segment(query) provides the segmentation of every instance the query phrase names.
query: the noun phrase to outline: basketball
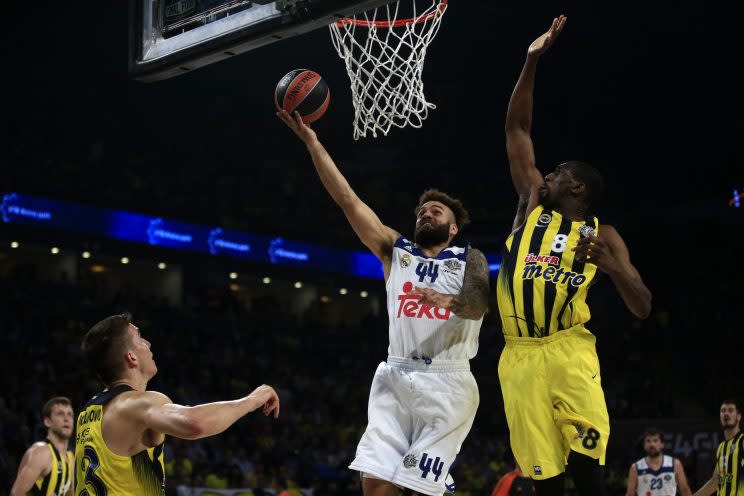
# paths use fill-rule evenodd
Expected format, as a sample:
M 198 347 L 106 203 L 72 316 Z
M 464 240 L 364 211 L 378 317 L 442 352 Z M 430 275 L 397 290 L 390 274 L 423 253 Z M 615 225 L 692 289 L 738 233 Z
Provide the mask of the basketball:
M 278 111 L 283 109 L 292 114 L 295 110 L 299 112 L 306 124 L 314 122 L 324 114 L 329 104 L 330 96 L 328 85 L 318 73 L 308 69 L 295 69 L 283 76 L 278 83 L 275 90 L 275 104 Z

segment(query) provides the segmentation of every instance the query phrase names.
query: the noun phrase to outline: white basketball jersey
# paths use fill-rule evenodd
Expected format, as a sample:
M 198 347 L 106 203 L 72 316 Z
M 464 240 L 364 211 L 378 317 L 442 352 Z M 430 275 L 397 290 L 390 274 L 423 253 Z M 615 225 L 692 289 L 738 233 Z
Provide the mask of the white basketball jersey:
M 639 460 L 635 463 L 638 475 L 637 496 L 675 496 L 677 491 L 677 484 L 674 469 L 674 458 L 664 454 L 662 464 L 658 471 L 654 471 L 650 469 L 646 461 L 645 457 Z
M 463 360 L 472 358 L 477 354 L 479 332 L 482 320 L 462 319 L 449 310 L 419 304 L 420 295 L 411 294 L 415 286 L 432 289 L 443 294 L 459 295 L 462 289 L 468 248 L 452 247 L 446 248 L 435 258 L 426 257 L 413 243 L 400 236 L 394 246 L 390 273 L 386 285 L 389 320 L 389 345 L 388 354 L 394 357 L 448 360 Z

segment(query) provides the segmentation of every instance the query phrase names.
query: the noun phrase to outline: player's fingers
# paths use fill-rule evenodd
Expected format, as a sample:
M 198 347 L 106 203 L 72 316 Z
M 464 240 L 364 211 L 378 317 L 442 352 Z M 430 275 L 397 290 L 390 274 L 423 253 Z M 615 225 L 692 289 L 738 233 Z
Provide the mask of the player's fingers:
M 585 256 L 577 259 L 579 262 L 586 263 L 594 264 L 596 265 L 598 259 L 594 256 L 588 255 Z
M 276 112 L 277 117 L 284 122 L 287 123 L 286 111 L 282 110 Z
M 575 256 L 576 260 L 583 261 L 587 259 L 591 256 L 591 251 L 588 249 L 583 249 L 581 250 L 577 250 L 577 252 Z
M 298 130 L 297 126 L 295 122 L 286 110 L 282 110 L 277 114 L 282 121 L 289 127 L 293 130 L 296 131 Z
M 295 121 L 301 129 L 307 125 L 303 122 L 302 117 L 298 110 L 294 110 L 293 114 Z

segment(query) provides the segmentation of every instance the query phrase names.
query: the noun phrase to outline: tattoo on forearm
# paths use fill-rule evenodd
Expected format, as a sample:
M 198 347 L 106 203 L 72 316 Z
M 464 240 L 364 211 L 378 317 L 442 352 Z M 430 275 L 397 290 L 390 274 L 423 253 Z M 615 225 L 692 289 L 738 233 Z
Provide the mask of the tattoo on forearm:
M 487 310 L 489 289 L 489 269 L 488 264 L 482 252 L 476 249 L 471 248 L 468 253 L 463 285 L 461 293 L 453 298 L 451 306 L 452 311 L 461 318 L 477 320 L 481 318 Z

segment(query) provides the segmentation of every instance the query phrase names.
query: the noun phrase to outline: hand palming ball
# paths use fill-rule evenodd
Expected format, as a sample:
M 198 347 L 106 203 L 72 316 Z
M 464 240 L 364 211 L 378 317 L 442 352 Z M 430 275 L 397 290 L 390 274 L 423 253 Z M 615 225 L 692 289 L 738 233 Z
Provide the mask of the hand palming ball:
M 292 114 L 295 110 L 299 112 L 306 124 L 314 122 L 324 114 L 330 101 L 330 94 L 328 86 L 319 74 L 309 69 L 295 69 L 283 76 L 276 86 L 275 93 L 275 104 L 278 111 L 283 109 Z

